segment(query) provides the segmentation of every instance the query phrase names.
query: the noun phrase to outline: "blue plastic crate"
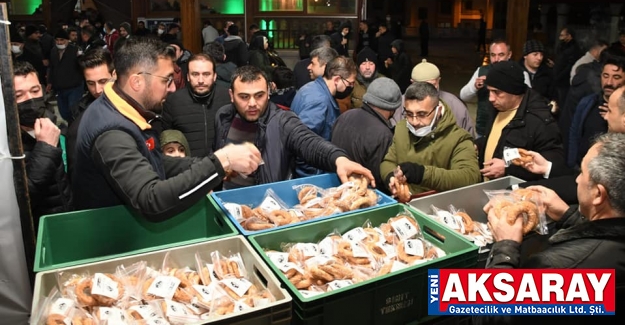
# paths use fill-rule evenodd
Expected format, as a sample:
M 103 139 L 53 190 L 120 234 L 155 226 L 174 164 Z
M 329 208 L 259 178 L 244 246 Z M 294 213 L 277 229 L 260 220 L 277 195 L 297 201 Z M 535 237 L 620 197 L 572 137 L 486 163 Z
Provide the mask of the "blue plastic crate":
M 332 173 L 272 183 L 242 188 L 217 192 L 211 194 L 215 202 L 230 219 L 240 233 L 246 236 L 257 234 L 309 223 L 363 211 L 396 203 L 394 199 L 387 195 L 375 189 L 377 195 L 379 196 L 378 205 L 375 206 L 313 219 L 264 230 L 254 231 L 249 231 L 243 228 L 235 218 L 228 212 L 223 203 L 235 203 L 255 207 L 261 204 L 268 189 L 272 189 L 279 198 L 290 207 L 298 204 L 297 192 L 292 187 L 296 185 L 307 184 L 312 184 L 324 189 L 334 187 L 341 185 L 340 180 L 336 174 Z

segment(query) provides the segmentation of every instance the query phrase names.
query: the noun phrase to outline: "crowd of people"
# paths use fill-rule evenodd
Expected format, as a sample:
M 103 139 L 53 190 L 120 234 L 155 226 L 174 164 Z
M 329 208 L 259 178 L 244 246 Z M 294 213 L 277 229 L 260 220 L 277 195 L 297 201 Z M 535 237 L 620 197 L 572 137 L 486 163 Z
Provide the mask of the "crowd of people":
M 141 22 L 133 33 L 130 24 L 105 22 L 101 33 L 87 18 L 74 27 L 63 26 L 51 37 L 43 27 L 28 26 L 11 32 L 15 87 L 27 165 L 33 217 L 58 212 L 126 204 L 153 221 L 165 220 L 185 210 L 210 192 L 334 172 L 344 181 L 353 173 L 365 175 L 374 187 L 395 196 L 400 177 L 406 178 L 412 195 L 435 191 L 441 192 L 507 176 L 516 176 L 544 195 L 548 214 L 573 240 L 584 241 L 584 251 L 577 246 L 574 261 L 584 260 L 583 251 L 596 256 L 623 249 L 625 199 L 621 191 L 625 184 L 618 176 L 625 162 L 625 156 L 620 155 L 625 133 L 625 31 L 613 45 L 597 39 L 584 54 L 571 28 L 562 29 L 555 59 L 546 59 L 544 44 L 538 39 L 527 40 L 520 61 L 513 61 L 510 46 L 505 40 L 493 40 L 488 47 L 489 64 L 480 66 L 457 95 L 442 90 L 440 68 L 425 59 L 413 66 L 402 40 L 395 38 L 384 24 L 375 29 L 363 20 L 355 32 L 347 22 L 335 30 L 330 22 L 324 35 L 302 36 L 299 43 L 301 59 L 292 69 L 272 63 L 267 53 L 270 47 L 267 33 L 251 25 L 247 42 L 240 35 L 239 26 L 228 21 L 220 32 L 207 20 L 201 34 L 204 44 L 202 53 L 189 53 L 179 40 L 179 24 L 161 25 L 151 34 Z M 519 225 L 491 222 L 497 240 L 490 267 L 518 267 Z M 526 264 L 547 267 L 575 267 L 573 260 L 559 261 L 548 250 Z M 578 265 L 617 268 L 617 275 L 624 271 L 621 252 L 614 259 Z M 65 125 L 57 128 L 55 115 L 43 97 L 53 91 Z M 525 149 L 532 159 L 519 165 L 510 164 L 511 149 Z M 566 250 L 575 243 L 562 234 L 551 241 L 555 249 Z M 477 100 L 477 119 L 473 121 L 465 104 L 469 100 Z M 61 132 L 66 139 L 67 167 L 62 159 Z M 610 250 L 590 252 L 591 248 L 608 241 Z M 610 227 L 613 235 L 596 236 L 601 227 Z M 567 204 L 579 204 L 579 211 L 569 209 Z

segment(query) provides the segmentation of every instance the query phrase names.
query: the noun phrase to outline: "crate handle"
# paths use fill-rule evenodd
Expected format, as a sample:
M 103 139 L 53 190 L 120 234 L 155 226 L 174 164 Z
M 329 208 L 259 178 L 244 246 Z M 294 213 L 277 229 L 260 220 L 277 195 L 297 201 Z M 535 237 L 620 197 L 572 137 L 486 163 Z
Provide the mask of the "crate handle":
M 445 241 L 445 236 L 444 236 L 438 232 L 427 226 L 423 226 L 423 228 L 424 232 L 428 233 L 428 234 L 442 243 L 446 242 Z
M 268 288 L 268 282 L 266 278 L 265 278 L 255 264 L 253 267 L 254 268 L 254 272 L 257 277 L 262 284 L 265 288 Z
M 214 220 L 215 222 L 220 228 L 221 229 L 225 228 L 225 226 L 223 222 L 219 217 L 219 213 L 218 213 L 214 215 Z

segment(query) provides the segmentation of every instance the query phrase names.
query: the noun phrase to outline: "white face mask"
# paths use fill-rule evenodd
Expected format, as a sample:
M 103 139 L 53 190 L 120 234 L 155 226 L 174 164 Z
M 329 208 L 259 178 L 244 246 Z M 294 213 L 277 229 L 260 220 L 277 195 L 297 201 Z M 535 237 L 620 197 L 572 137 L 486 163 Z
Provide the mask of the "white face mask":
M 438 105 L 434 113 L 434 117 L 431 122 L 430 125 L 422 127 L 418 129 L 415 129 L 407 120 L 406 123 L 409 130 L 412 134 L 418 137 L 423 137 L 427 135 L 432 132 L 434 124 L 435 124 L 437 118 L 440 105 Z
M 67 44 L 66 46 L 66 44 L 60 45 L 61 44 L 56 44 L 56 46 L 59 50 L 63 50 L 66 49 Z
M 15 54 L 20 54 L 22 51 L 19 45 L 12 45 L 11 48 L 11 52 Z
M 162 29 L 158 29 L 157 33 L 159 34 L 157 35 L 160 35 L 164 33 L 164 30 Z

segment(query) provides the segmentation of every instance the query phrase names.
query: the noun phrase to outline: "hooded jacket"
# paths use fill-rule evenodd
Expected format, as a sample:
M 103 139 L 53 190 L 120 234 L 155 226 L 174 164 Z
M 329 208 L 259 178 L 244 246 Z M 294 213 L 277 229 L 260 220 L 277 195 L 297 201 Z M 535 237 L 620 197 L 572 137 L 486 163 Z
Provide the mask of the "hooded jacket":
M 163 106 L 162 116 L 160 120 L 160 126 L 156 123 L 155 128 L 159 130 L 175 129 L 181 131 L 184 135 L 189 143 L 188 156 L 197 157 L 204 157 L 213 153 L 213 146 L 215 135 L 215 115 L 220 107 L 230 103 L 230 99 L 228 89 L 219 84 L 215 84 L 212 90 L 208 96 L 204 98 L 194 95 L 190 86 L 186 88 L 180 89 L 168 96 Z
M 218 63 L 215 69 L 216 75 L 217 73 L 217 78 L 216 83 L 221 85 L 228 89 L 230 88 L 232 75 L 237 67 L 235 63 L 231 62 L 226 62 L 222 63 Z
M 239 67 L 246 65 L 248 62 L 249 56 L 247 44 L 243 41 L 241 37 L 234 35 L 230 35 L 224 39 L 223 45 L 226 56 L 226 62 L 233 62 Z
M 404 93 L 407 87 L 410 85 L 411 73 L 413 66 L 409 55 L 405 52 L 404 43 L 402 40 L 397 39 L 390 44 L 397 49 L 397 54 L 392 58 L 393 62 L 389 67 L 391 74 L 393 80 L 397 83 L 400 88 L 401 92 Z
M 472 136 L 457 125 L 452 111 L 443 103 L 443 113 L 433 131 L 429 134 L 421 138 L 414 135 L 408 130 L 407 121 L 403 119 L 397 123 L 392 143 L 380 167 L 380 174 L 386 180 L 398 165 L 405 162 L 415 163 L 424 166 L 425 170 L 421 184 L 408 184 L 412 195 L 433 190 L 440 192 L 470 185 L 477 183 L 481 180 L 476 153 L 473 144 Z

